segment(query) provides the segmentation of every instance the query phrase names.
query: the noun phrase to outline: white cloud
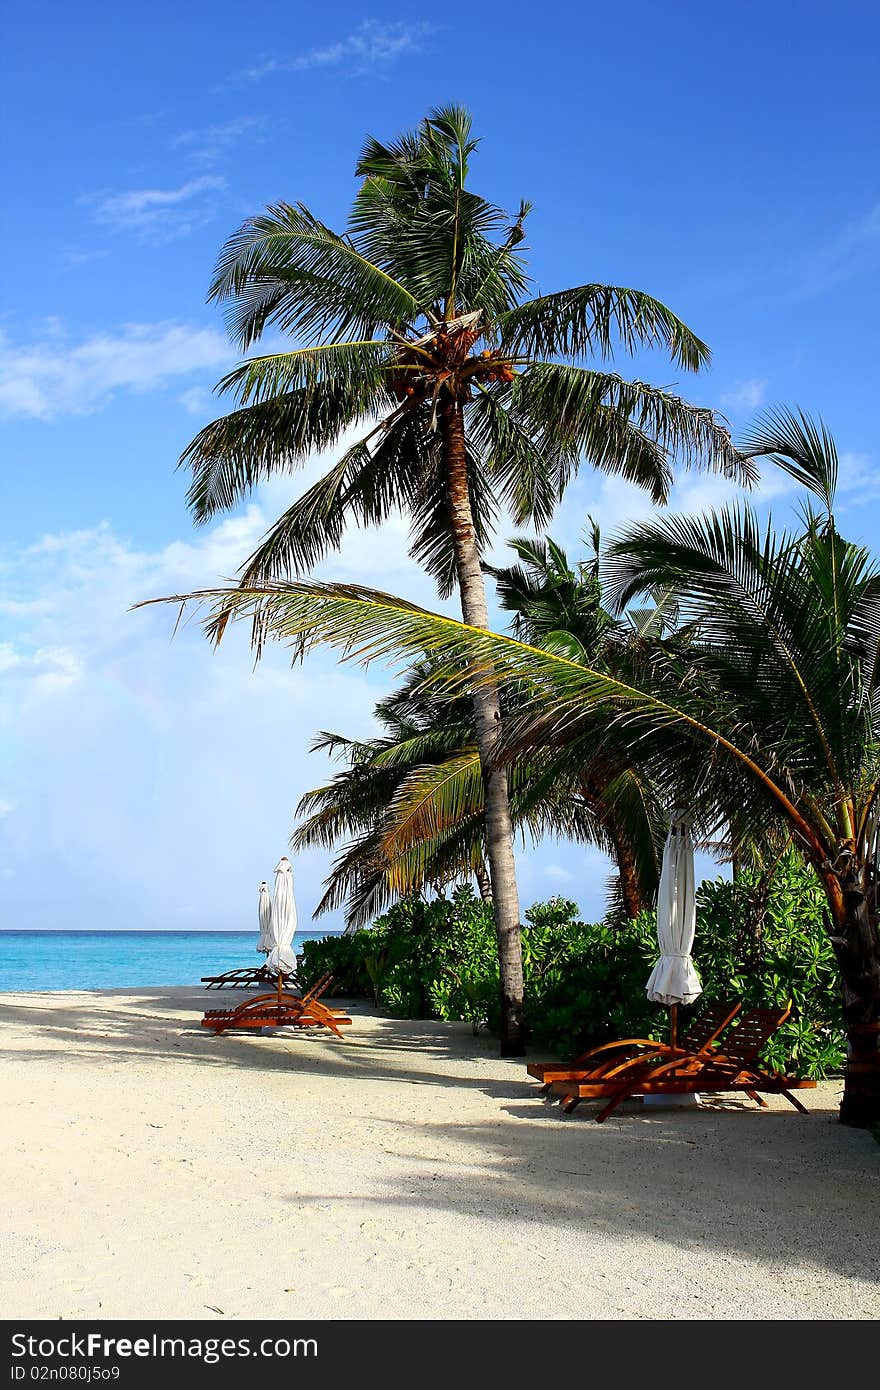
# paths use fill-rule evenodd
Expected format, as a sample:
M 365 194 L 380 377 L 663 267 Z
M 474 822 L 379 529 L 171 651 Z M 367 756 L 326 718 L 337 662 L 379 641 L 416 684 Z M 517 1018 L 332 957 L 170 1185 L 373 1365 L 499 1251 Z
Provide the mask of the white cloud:
M 742 381 L 721 396 L 721 404 L 734 410 L 750 411 L 755 409 L 765 401 L 767 383 L 765 379 L 754 378 Z
M 213 216 L 216 202 L 204 196 L 225 189 L 225 179 L 216 175 L 204 175 L 175 188 L 145 188 L 94 197 L 90 196 L 82 200 L 94 205 L 94 217 L 97 222 L 118 231 L 135 232 L 144 237 L 161 241 L 187 233 Z
M 386 23 L 371 19 L 364 21 L 351 33 L 323 47 L 311 49 L 303 53 L 278 57 L 267 57 L 236 75 L 232 82 L 255 82 L 279 73 L 300 73 L 316 69 L 342 68 L 354 77 L 385 72 L 399 58 L 420 53 L 425 40 L 435 31 L 435 26 L 426 22 L 406 23 Z
M 247 135 L 255 133 L 264 123 L 258 118 L 253 116 L 243 116 L 227 122 L 181 132 L 172 141 L 173 145 L 184 150 L 194 162 L 204 164 L 213 164 L 226 155 L 230 148 Z
M 202 387 L 192 387 L 181 393 L 176 399 L 190 415 L 204 415 L 212 406 L 213 398 L 210 391 Z
M 126 325 L 115 331 L 97 334 L 76 344 L 54 333 L 32 344 L 17 344 L 0 336 L 0 414 L 50 419 L 60 415 L 88 413 L 103 404 L 120 390 L 146 391 L 159 388 L 173 380 L 208 368 L 217 369 L 234 361 L 234 353 L 225 338 L 215 330 L 169 322 Z
M 73 269 L 100 259 L 105 259 L 110 253 L 104 249 L 86 249 L 75 247 L 70 247 L 62 250 L 61 255 L 62 262 L 69 268 Z
M 792 284 L 796 295 L 807 295 L 821 293 L 860 274 L 876 267 L 880 245 L 880 201 L 861 215 L 852 219 L 823 245 L 793 258 L 786 267 L 785 276 Z
M 574 881 L 574 875 L 562 865 L 555 863 L 545 865 L 543 871 L 544 877 L 555 883 L 564 884 Z
M 844 508 L 862 504 L 880 497 L 880 470 L 870 455 L 857 452 L 844 452 L 840 455 L 839 468 L 838 495 L 842 498 Z
M 81 674 L 81 665 L 76 653 L 68 647 L 54 645 L 38 647 L 34 650 L 21 650 L 12 643 L 4 642 L 0 647 L 0 671 L 9 689 L 11 681 L 18 681 L 26 684 L 30 694 L 38 697 L 64 689 L 75 683 Z
M 10 815 L 15 809 L 15 803 L 0 796 L 0 819 Z
M 255 671 L 244 625 L 232 630 L 216 653 L 207 645 L 194 612 L 173 635 L 177 611 L 172 605 L 128 611 L 139 600 L 211 586 L 233 575 L 282 506 L 312 480 L 327 460 L 316 459 L 296 478 L 278 478 L 240 513 L 155 549 L 137 548 L 107 524 L 36 537 L 31 545 L 0 557 L 0 739 L 13 751 L 4 760 L 2 798 L 15 803 L 16 814 L 0 821 L 0 916 L 29 925 L 209 927 L 249 927 L 258 882 L 270 872 L 292 829 L 294 808 L 301 794 L 326 778 L 331 764 L 306 750 L 319 727 L 360 736 L 372 727 L 372 708 L 396 677 L 382 662 L 367 672 L 323 650 L 292 670 L 286 649 L 272 646 Z M 321 569 L 326 576 L 352 577 L 435 604 L 432 584 L 408 559 L 405 521 L 396 516 L 381 531 L 353 532 Z M 304 926 L 320 894 L 331 856 L 317 851 L 300 857 L 296 866 L 298 901 Z

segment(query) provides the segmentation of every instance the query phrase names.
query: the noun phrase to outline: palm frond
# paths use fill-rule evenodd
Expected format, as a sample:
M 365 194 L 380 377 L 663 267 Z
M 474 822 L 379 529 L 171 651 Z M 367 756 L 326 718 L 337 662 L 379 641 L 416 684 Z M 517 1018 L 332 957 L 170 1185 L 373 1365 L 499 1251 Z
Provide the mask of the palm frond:
M 689 405 L 671 393 L 641 382 L 629 382 L 613 374 L 548 362 L 534 362 L 511 387 L 511 404 L 520 419 L 529 425 L 534 436 L 554 432 L 556 439 L 572 453 L 606 472 L 618 473 L 648 490 L 655 501 L 664 501 L 672 481 L 671 463 L 676 460 L 687 466 L 710 469 L 749 486 L 757 478 L 753 463 L 734 448 L 727 425 L 707 409 Z
M 803 411 L 777 406 L 767 410 L 755 419 L 740 444 L 741 449 L 753 458 L 766 457 L 799 483 L 821 499 L 829 516 L 833 511 L 839 466 L 837 450 L 833 439 L 822 421 L 813 419 Z
M 410 291 L 360 252 L 352 242 L 329 229 L 304 206 L 278 202 L 259 215 L 246 220 L 222 249 L 209 292 L 209 300 L 228 301 L 227 322 L 243 350 L 251 345 L 271 322 L 288 333 L 310 341 L 338 338 L 372 338 L 378 328 L 391 326 L 401 330 L 427 312 Z
M 683 790 L 675 781 L 677 769 L 690 764 L 694 746 L 712 751 L 729 783 L 731 765 L 750 781 L 756 796 L 787 816 L 811 854 L 828 854 L 818 828 L 794 803 L 785 778 L 764 765 L 755 729 L 724 701 L 722 690 L 713 691 L 714 703 L 707 703 L 706 690 L 682 681 L 665 657 L 647 682 L 644 673 L 610 675 L 560 656 L 425 610 L 394 597 L 355 585 L 279 584 L 254 591 L 210 590 L 163 600 L 180 604 L 192 599 L 252 619 L 258 651 L 269 634 L 301 651 L 320 643 L 339 648 L 344 658 L 367 663 L 380 659 L 402 661 L 426 654 L 437 664 L 434 682 L 454 691 L 513 679 L 527 692 L 526 712 L 510 721 L 521 732 L 530 723 L 529 738 L 574 738 L 584 722 L 594 730 L 597 714 L 606 718 L 608 738 L 615 738 L 619 757 L 629 752 L 669 793 L 669 801 Z M 677 747 L 677 757 L 660 758 L 658 749 L 668 752 Z
M 233 393 L 240 404 L 263 403 L 290 392 L 316 390 L 325 384 L 355 397 L 359 394 L 373 407 L 386 380 L 388 367 L 392 365 L 395 354 L 394 345 L 382 340 L 364 340 L 325 344 L 293 351 L 248 357 L 218 382 L 215 389 L 220 393 Z M 389 396 L 384 403 L 387 408 L 394 405 Z
M 360 386 L 354 390 L 326 382 L 318 387 L 304 388 L 245 407 L 215 421 L 201 429 L 181 456 L 180 465 L 191 467 L 193 476 L 187 499 L 196 521 L 203 524 L 218 512 L 235 506 L 260 483 L 273 474 L 296 471 L 313 453 L 333 448 L 347 429 L 382 409 L 387 399 L 381 386 L 371 394 Z
M 520 304 L 499 317 L 497 327 L 502 345 L 513 353 L 526 352 L 531 356 L 580 358 L 590 353 L 611 358 L 616 344 L 630 354 L 641 348 L 664 348 L 678 366 L 695 371 L 709 363 L 710 349 L 671 310 L 651 296 L 633 289 L 597 284 L 588 284 L 546 295 Z

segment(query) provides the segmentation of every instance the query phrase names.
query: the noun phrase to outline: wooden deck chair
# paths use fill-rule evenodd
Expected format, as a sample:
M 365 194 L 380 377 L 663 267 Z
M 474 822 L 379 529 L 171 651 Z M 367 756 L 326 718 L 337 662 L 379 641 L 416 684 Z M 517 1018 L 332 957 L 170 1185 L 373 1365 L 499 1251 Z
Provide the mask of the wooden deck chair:
M 247 1000 L 233 1010 L 206 1010 L 200 1025 L 218 1034 L 233 1029 L 255 1029 L 265 1027 L 325 1027 L 342 1038 L 341 1027 L 351 1024 L 352 1020 L 344 1011 L 330 1008 L 321 1002 L 321 997 L 332 982 L 332 976 L 326 973 L 306 993 L 299 995 L 286 992 L 280 984 L 275 993 L 258 995 Z
M 686 1056 L 701 1053 L 713 1045 L 740 1009 L 738 1001 L 712 1001 L 703 1006 L 683 1031 L 676 1047 L 650 1039 L 630 1038 L 608 1042 L 590 1049 L 568 1063 L 552 1062 L 538 1062 L 527 1064 L 528 1074 L 542 1082 L 541 1094 L 547 1095 L 556 1082 L 584 1082 L 598 1077 L 624 1060 L 654 1057 L 665 1061 L 676 1055 Z
M 260 966 L 242 967 L 228 971 L 218 976 L 200 978 L 207 989 L 244 988 L 262 985 L 272 986 L 276 983 L 277 975 L 271 973 L 265 964 Z M 295 976 L 291 973 L 282 975 L 285 986 L 295 984 Z
M 815 1081 L 790 1077 L 762 1069 L 758 1063 L 760 1051 L 789 1015 L 791 1004 L 782 1008 L 749 1010 L 726 1039 L 723 1051 L 708 1051 L 685 1058 L 673 1058 L 661 1061 L 630 1059 L 604 1073 L 601 1079 L 572 1085 L 563 1081 L 554 1084 L 553 1089 L 561 1094 L 563 1111 L 570 1114 L 583 1099 L 603 1099 L 607 1102 L 595 1118 L 601 1124 L 622 1101 L 634 1095 L 743 1092 L 761 1106 L 766 1106 L 759 1092 L 781 1094 L 801 1113 L 809 1112 L 790 1092 L 794 1089 L 814 1088 Z

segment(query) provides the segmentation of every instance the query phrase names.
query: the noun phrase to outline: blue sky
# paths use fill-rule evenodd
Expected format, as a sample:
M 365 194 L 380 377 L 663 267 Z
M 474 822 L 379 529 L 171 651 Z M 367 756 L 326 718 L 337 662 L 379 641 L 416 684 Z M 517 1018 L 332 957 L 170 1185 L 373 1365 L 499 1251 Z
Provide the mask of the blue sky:
M 276 653 L 255 673 L 240 639 L 212 654 L 192 626 L 171 642 L 168 613 L 128 613 L 131 601 L 229 576 L 302 480 L 280 479 L 209 529 L 192 528 L 175 459 L 214 408 L 210 387 L 236 357 L 204 292 L 218 248 L 244 217 L 276 199 L 302 200 L 330 224 L 341 225 L 355 186 L 351 171 L 364 134 L 392 135 L 414 124 L 434 103 L 466 103 L 484 140 L 472 174 L 476 188 L 509 208 L 533 200 L 528 239 L 532 272 L 540 290 L 595 280 L 639 286 L 665 300 L 712 346 L 713 368 L 685 381 L 661 358 L 639 360 L 630 370 L 723 411 L 738 428 L 765 402 L 799 403 L 826 417 L 844 457 L 839 523 L 854 537 L 875 541 L 880 502 L 874 423 L 880 227 L 876 70 L 880 18 L 868 3 L 667 3 L 446 6 L 436 15 L 392 5 L 321 7 L 193 0 L 187 4 L 18 6 L 5 25 L 3 186 L 6 292 L 0 318 L 0 417 L 4 436 L 0 517 L 0 924 L 9 927 L 241 927 L 255 918 L 256 886 L 283 852 L 299 793 L 322 780 L 327 766 L 305 750 L 317 727 L 362 733 L 389 674 L 339 666 L 325 653 L 292 672 Z M 322 573 L 371 583 L 432 603 L 431 586 L 407 559 L 404 525 L 353 535 Z M 523 902 L 561 891 L 599 913 L 608 865 L 581 847 L 547 844 L 519 853 Z M 552 530 L 575 550 L 588 510 L 607 532 L 649 508 L 631 488 L 584 473 L 570 492 Z M 672 504 L 685 510 L 723 501 L 730 489 L 712 478 L 682 477 Z M 326 861 L 316 853 L 294 865 L 302 918 L 318 898 Z M 797 499 L 780 478 L 770 478 L 758 502 L 782 518 Z

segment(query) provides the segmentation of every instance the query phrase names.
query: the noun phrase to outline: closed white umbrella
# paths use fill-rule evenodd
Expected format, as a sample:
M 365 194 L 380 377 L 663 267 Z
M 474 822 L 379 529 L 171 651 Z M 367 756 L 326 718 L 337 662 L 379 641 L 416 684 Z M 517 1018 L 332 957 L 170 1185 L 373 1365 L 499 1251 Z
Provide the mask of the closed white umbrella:
M 694 850 L 689 821 L 685 814 L 677 811 L 673 815 L 664 850 L 658 895 L 657 918 L 658 939 L 661 955 L 647 983 L 647 999 L 671 1006 L 672 1043 L 676 1042 L 678 1004 L 690 1004 L 702 993 L 702 987 L 691 957 L 696 924 Z
M 259 887 L 258 913 L 259 919 L 259 936 L 256 950 L 267 955 L 272 948 L 271 932 L 272 902 L 267 882 L 263 880 Z
M 292 869 L 289 859 L 284 855 L 276 866 L 274 892 L 269 934 L 270 948 L 267 959 L 267 967 L 273 973 L 285 974 L 294 971 L 296 962 L 292 947 L 297 924 L 297 919 L 294 895 Z

